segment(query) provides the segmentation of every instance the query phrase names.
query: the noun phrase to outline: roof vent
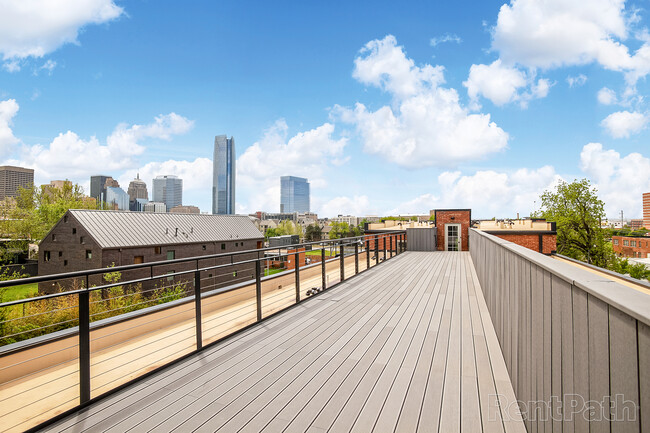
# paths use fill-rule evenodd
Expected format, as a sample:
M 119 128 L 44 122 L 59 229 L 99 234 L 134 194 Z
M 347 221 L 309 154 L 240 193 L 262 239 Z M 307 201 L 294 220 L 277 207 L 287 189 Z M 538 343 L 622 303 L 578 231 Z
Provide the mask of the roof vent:
M 178 235 L 178 228 L 176 228 L 175 231 L 175 235 L 173 236 L 177 237 Z

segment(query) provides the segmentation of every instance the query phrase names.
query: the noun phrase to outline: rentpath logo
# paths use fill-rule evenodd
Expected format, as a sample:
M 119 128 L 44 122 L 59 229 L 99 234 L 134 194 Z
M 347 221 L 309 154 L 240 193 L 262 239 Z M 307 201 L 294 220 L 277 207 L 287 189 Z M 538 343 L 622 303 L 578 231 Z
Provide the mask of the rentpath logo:
M 499 414 L 505 421 L 509 418 L 533 421 L 572 421 L 581 416 L 584 420 L 591 421 L 628 422 L 637 420 L 639 407 L 635 402 L 625 399 L 623 394 L 616 394 L 613 398 L 607 395 L 602 401 L 586 400 L 579 394 L 565 394 L 563 400 L 558 396 L 552 396 L 549 401 L 511 401 L 502 406 L 506 400 L 505 396 L 498 394 L 491 394 L 489 400 L 490 407 L 488 412 L 491 421 L 498 421 Z

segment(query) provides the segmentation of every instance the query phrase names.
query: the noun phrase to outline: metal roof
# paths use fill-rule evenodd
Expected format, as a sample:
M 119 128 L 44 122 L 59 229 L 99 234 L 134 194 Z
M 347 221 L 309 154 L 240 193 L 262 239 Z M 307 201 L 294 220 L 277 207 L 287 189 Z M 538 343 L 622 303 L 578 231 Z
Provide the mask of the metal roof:
M 126 211 L 71 210 L 69 212 L 83 227 L 94 240 L 103 248 L 114 248 L 150 245 L 160 245 L 227 241 L 239 239 L 263 239 L 262 235 L 248 216 L 234 215 L 188 214 L 130 212 Z

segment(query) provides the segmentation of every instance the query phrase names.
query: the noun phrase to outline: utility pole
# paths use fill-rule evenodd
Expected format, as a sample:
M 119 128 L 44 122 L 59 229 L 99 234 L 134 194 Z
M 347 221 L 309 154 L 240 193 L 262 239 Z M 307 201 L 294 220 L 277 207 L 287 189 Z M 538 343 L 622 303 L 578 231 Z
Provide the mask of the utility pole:
M 623 228 L 625 224 L 624 223 L 624 214 L 622 209 L 620 213 L 621 215 L 621 228 Z

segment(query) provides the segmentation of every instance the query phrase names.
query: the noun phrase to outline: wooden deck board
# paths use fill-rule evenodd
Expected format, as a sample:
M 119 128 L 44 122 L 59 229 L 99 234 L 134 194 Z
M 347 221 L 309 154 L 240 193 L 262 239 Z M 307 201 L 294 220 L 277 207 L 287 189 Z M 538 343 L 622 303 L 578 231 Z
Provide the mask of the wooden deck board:
M 510 413 L 501 413 L 514 399 L 513 389 L 473 265 L 468 253 L 424 252 L 407 252 L 319 296 L 139 382 L 49 427 L 46 431 L 291 431 L 312 432 L 337 431 L 483 431 L 487 432 L 524 431 L 524 424 Z

